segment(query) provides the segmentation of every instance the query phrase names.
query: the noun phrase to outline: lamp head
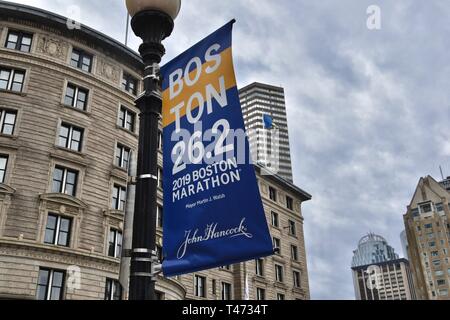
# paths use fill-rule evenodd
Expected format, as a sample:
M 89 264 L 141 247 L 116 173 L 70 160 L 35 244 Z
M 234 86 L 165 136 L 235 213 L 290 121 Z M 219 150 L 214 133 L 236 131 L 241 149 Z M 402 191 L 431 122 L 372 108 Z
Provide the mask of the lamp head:
M 151 10 L 158 11 L 166 14 L 170 16 L 174 21 L 179 13 L 181 6 L 181 0 L 126 0 L 126 5 L 129 13 L 133 18 L 137 14 L 144 11 Z

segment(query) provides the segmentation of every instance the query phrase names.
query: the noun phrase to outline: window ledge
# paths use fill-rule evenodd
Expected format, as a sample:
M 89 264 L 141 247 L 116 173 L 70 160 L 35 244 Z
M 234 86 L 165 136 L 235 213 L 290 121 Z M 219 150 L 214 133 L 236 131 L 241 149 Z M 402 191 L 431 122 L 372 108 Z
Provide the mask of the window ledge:
M 266 284 L 267 285 L 269 283 L 267 279 L 265 277 L 257 275 L 256 274 L 253 278 L 254 281 L 262 284 Z
M 71 154 L 76 155 L 83 158 L 86 158 L 87 154 L 79 151 L 77 151 L 67 148 L 56 145 L 55 144 L 55 149 L 62 151 L 67 152 Z
M 74 163 L 83 167 L 87 167 L 89 164 L 89 160 L 85 159 L 86 155 L 81 154 L 64 148 L 62 149 L 55 147 L 55 152 L 50 152 L 50 157 L 60 160 L 66 161 Z
M 125 183 L 128 184 L 129 178 L 128 172 L 122 168 L 115 166 L 117 165 L 112 165 L 112 167 L 110 173 L 111 177 L 113 177 L 121 180 Z
M 80 72 L 83 74 L 88 75 L 94 76 L 94 74 L 91 69 L 91 71 L 89 71 L 89 72 L 77 67 L 74 67 L 74 66 L 70 64 L 70 63 L 69 61 L 68 67 L 75 71 Z M 91 68 L 92 70 L 92 65 L 91 64 Z
M 26 97 L 27 95 L 27 93 L 25 92 L 18 92 L 9 90 L 1 89 L 0 88 L 0 93 L 4 93 L 17 95 L 19 96 Z
M 125 216 L 125 212 L 123 211 L 111 209 L 106 209 L 108 210 L 103 210 L 103 212 L 104 216 L 112 218 L 118 220 L 119 222 L 123 222 Z
M 274 285 L 274 287 L 281 289 L 287 289 L 287 285 L 283 282 L 275 282 Z
M 8 185 L 0 183 L 0 194 L 7 195 L 13 195 L 16 191 L 16 190 Z
M 292 292 L 298 294 L 303 295 L 305 294 L 305 290 L 303 288 L 299 287 L 294 287 L 292 290 Z
M 219 268 L 220 271 L 225 272 L 231 274 L 233 274 L 233 271 L 232 270 L 228 270 L 223 268 Z
M 91 116 L 91 112 L 86 110 L 82 110 L 74 107 L 72 106 L 67 105 L 63 103 L 60 103 L 60 106 L 65 109 L 71 110 L 85 115 L 87 116 Z
M 285 262 L 285 260 L 282 255 L 278 254 L 276 254 L 272 256 L 272 259 L 276 262 L 278 262 L 284 264 Z
M 116 128 L 129 134 L 135 137 L 136 138 L 138 138 L 138 134 L 134 132 L 122 127 L 116 123 Z
M 4 138 L 12 140 L 18 140 L 19 137 L 16 135 L 15 134 L 11 135 L 0 133 L 0 138 Z
M 2 141 L 1 142 L 1 147 L 4 148 L 14 150 L 18 150 L 20 146 L 17 142 L 17 138 L 13 139 L 4 137 L 0 136 L 0 140 L 4 140 Z

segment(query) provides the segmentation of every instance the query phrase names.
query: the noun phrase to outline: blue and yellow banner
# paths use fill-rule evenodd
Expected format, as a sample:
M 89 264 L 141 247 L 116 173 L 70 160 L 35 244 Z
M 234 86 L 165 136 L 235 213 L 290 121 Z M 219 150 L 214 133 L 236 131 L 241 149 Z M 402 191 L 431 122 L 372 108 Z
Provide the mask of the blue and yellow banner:
M 232 59 L 232 34 L 233 20 L 176 58 L 161 69 L 163 77 L 163 113 L 164 193 L 163 252 L 164 250 L 163 273 L 169 277 L 209 269 L 255 259 L 273 254 L 273 247 L 249 150 L 249 145 L 245 130 Z

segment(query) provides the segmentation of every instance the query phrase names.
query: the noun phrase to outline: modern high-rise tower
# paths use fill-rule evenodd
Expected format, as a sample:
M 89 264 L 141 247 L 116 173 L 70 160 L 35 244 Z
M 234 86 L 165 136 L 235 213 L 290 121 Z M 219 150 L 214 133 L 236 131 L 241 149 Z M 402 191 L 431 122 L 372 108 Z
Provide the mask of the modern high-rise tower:
M 254 161 L 264 166 L 272 169 L 275 173 L 291 182 L 293 181 L 291 157 L 290 150 L 288 125 L 284 90 L 283 88 L 260 83 L 253 83 L 239 90 L 240 97 L 246 128 L 249 134 L 250 147 Z M 269 119 L 272 125 L 269 129 L 263 118 Z
M 409 266 L 409 262 L 405 259 L 399 259 L 399 257 L 383 237 L 373 234 L 369 234 L 361 239 L 358 244 L 358 249 L 354 251 L 354 255 L 352 263 L 352 268 L 356 298 L 359 300 L 415 300 L 416 298 L 412 275 Z

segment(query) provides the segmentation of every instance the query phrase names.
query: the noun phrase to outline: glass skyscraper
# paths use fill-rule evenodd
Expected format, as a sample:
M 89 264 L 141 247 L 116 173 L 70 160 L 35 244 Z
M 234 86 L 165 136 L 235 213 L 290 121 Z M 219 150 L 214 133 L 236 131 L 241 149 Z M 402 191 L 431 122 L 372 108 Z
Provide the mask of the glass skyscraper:
M 352 267 L 366 266 L 383 262 L 399 259 L 399 256 L 395 253 L 394 248 L 390 246 L 384 238 L 376 234 L 370 233 L 362 238 L 359 242 L 358 249 L 354 251 L 354 254 L 352 262 Z

